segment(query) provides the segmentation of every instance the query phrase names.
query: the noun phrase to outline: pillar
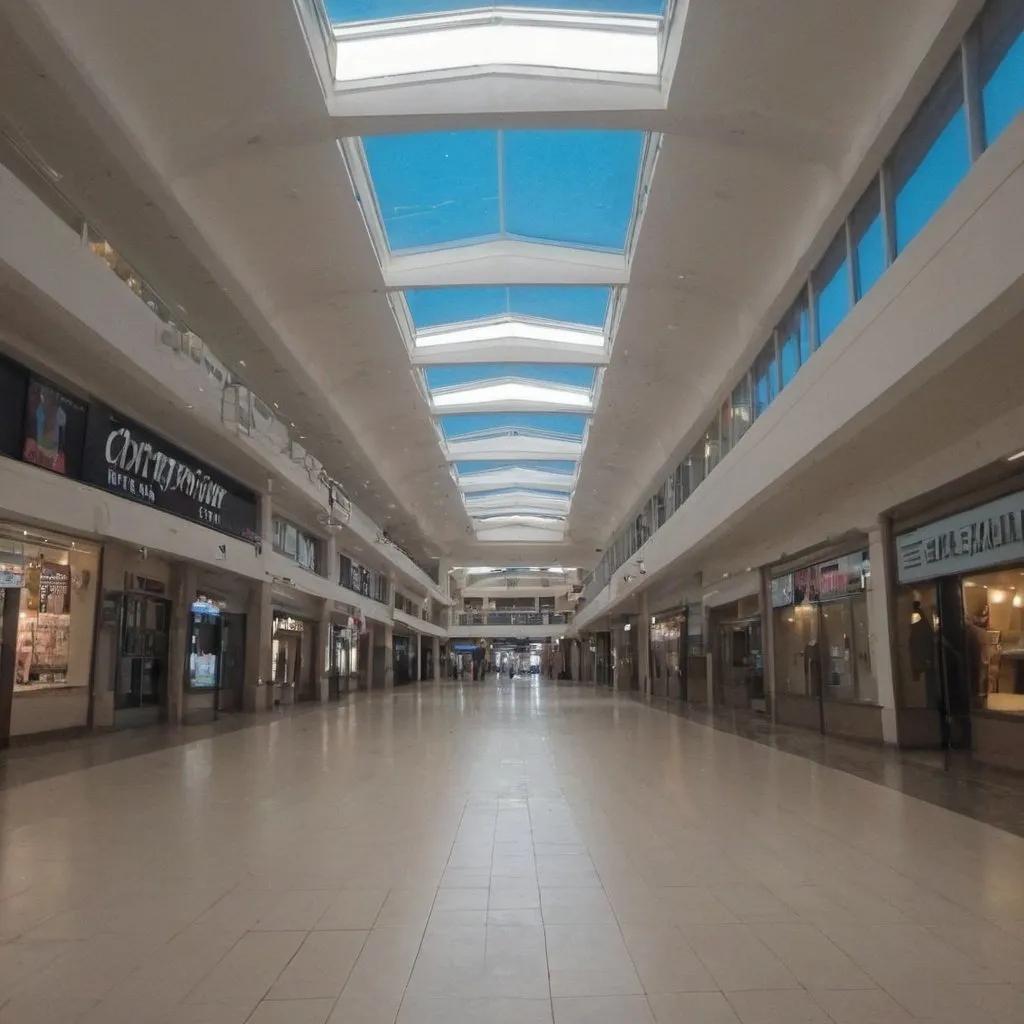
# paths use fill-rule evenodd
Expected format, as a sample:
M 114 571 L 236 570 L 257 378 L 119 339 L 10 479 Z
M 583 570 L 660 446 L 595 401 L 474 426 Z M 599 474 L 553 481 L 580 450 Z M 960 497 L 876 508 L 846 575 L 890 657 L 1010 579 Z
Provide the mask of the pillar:
M 251 585 L 246 624 L 245 683 L 243 695 L 243 707 L 245 711 L 264 711 L 273 706 L 272 667 L 272 603 L 271 584 L 269 580 L 256 582 Z
M 570 667 L 571 677 L 573 682 L 582 682 L 582 674 L 580 640 L 572 640 L 570 649 Z
M 652 685 L 650 667 L 651 628 L 648 593 L 644 591 L 639 594 L 639 610 L 637 632 L 638 686 L 643 695 L 650 696 L 652 692 Z
M 440 639 L 437 637 L 432 637 L 432 677 L 434 682 L 439 682 L 442 678 L 441 674 L 440 651 Z
M 317 696 L 319 702 L 324 703 L 329 699 L 330 651 L 330 640 L 332 621 L 331 611 L 332 603 L 330 599 L 324 599 L 321 604 L 320 617 L 317 630 L 317 640 L 318 648 L 316 652 Z
M 870 576 L 868 580 L 867 595 L 870 655 L 878 688 L 877 701 L 882 710 L 882 731 L 885 744 L 897 744 L 898 730 L 895 677 L 894 587 L 891 524 L 888 519 L 882 519 L 869 532 Z
M 169 592 L 172 604 L 168 643 L 166 688 L 167 692 L 167 719 L 170 725 L 181 725 L 185 719 L 185 675 L 187 668 L 190 645 L 189 628 L 191 606 L 196 594 L 197 582 L 197 568 L 189 563 L 174 563 L 171 568 Z

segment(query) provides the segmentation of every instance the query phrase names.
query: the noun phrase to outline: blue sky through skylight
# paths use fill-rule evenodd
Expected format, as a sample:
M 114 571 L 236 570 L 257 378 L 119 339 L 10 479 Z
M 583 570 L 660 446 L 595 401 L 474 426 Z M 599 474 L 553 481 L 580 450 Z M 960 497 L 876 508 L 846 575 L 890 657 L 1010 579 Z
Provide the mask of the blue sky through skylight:
M 540 286 L 472 286 L 413 289 L 403 292 L 415 328 L 419 330 L 476 320 L 505 316 L 523 316 L 597 328 L 604 327 L 611 295 L 611 288 L 600 286 Z
M 487 431 L 508 430 L 540 431 L 582 441 L 586 425 L 586 417 L 571 414 L 549 413 L 509 413 L 505 414 L 467 414 L 442 416 L 438 419 L 445 437 L 450 440 Z
M 412 16 L 461 10 L 482 9 L 499 6 L 518 8 L 551 9 L 608 13 L 659 15 L 663 13 L 664 0 L 502 0 L 501 4 L 490 0 L 325 0 L 325 6 L 331 22 L 350 22 Z
M 481 473 L 499 470 L 516 469 L 525 469 L 551 473 L 561 475 L 570 476 L 575 472 L 576 462 L 569 460 L 466 460 L 453 463 L 459 476 L 470 476 Z
M 547 490 L 542 488 L 526 487 L 511 487 L 488 490 L 473 491 L 468 497 L 474 501 L 483 501 L 491 498 L 515 495 L 524 495 L 537 498 L 546 499 L 565 500 L 568 494 L 563 490 Z
M 625 130 L 521 130 L 418 133 L 364 137 L 363 146 L 389 248 L 394 252 L 456 245 L 502 237 L 623 253 L 632 216 L 645 133 Z
M 558 385 L 589 389 L 593 387 L 596 372 L 594 367 L 582 365 L 536 364 L 489 364 L 479 363 L 427 367 L 423 370 L 429 389 L 435 390 L 490 381 L 510 377 Z

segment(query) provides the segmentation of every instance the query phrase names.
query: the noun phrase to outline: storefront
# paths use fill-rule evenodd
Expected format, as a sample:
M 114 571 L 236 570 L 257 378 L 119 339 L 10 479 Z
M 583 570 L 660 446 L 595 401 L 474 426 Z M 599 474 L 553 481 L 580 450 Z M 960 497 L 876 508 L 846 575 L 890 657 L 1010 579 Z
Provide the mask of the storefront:
M 394 633 L 393 638 L 393 680 L 395 685 L 405 685 L 417 680 L 418 664 L 417 654 L 418 640 L 416 636 Z
M 872 660 L 868 606 L 870 567 L 866 542 L 850 553 L 785 572 L 773 572 L 770 583 L 774 658 L 774 716 L 778 722 L 881 743 L 883 738 L 879 688 Z
M 635 691 L 639 689 L 637 647 L 637 631 L 635 618 L 631 617 L 629 620 L 615 624 L 611 632 L 613 661 L 612 668 L 613 688 L 618 691 Z
M 290 611 L 273 610 L 271 651 L 275 703 L 287 704 L 318 699 L 318 690 L 316 676 L 316 641 L 317 623 L 309 619 L 299 617 Z
M 706 598 L 707 637 L 711 655 L 711 681 L 714 706 L 765 712 L 767 704 L 763 659 L 763 635 L 759 596 L 754 593 L 711 605 Z M 723 595 L 716 591 L 708 597 L 714 601 Z
M 86 727 L 89 723 L 93 644 L 98 587 L 99 547 L 37 527 L 0 521 L 0 747 L 14 737 Z
M 1024 771 L 1024 493 L 1018 491 L 896 535 L 896 590 L 894 603 L 900 739 L 901 745 L 945 745 L 973 750 L 979 760 Z
M 361 665 L 359 644 L 362 621 L 356 613 L 335 602 L 328 641 L 327 661 L 328 675 L 328 695 L 330 699 L 338 699 L 353 690 L 357 689 Z
M 185 695 L 182 718 L 187 722 L 206 720 L 220 713 L 240 711 L 244 705 L 247 609 L 251 598 L 251 587 L 248 581 L 208 570 L 199 572 L 196 590 L 189 605 L 187 666 L 185 674 Z
M 687 654 L 686 650 L 687 636 L 686 614 L 683 608 L 654 615 L 650 631 L 650 664 L 652 695 L 676 700 L 687 700 Z

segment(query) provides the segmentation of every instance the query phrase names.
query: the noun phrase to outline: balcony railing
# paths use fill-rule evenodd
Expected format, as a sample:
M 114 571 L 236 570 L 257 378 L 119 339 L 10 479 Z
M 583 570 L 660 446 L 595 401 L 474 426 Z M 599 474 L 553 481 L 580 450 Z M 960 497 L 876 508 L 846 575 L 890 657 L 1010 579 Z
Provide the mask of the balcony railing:
M 572 612 L 476 612 L 472 613 L 457 613 L 456 624 L 462 626 L 543 626 L 569 624 L 572 619 Z

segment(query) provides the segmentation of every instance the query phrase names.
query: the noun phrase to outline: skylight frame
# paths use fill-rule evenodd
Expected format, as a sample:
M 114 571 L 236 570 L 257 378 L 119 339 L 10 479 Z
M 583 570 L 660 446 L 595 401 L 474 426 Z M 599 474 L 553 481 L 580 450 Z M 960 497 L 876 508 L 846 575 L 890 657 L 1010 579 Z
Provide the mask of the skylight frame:
M 662 15 L 602 13 L 499 6 L 466 11 L 435 13 L 331 25 L 331 78 L 338 93 L 503 74 L 541 78 L 599 80 L 605 83 L 659 85 L 665 64 L 666 40 L 675 5 L 668 3 Z M 485 59 L 446 65 L 429 61 L 426 54 L 456 50 L 483 55 Z M 535 60 L 537 53 L 546 50 L 563 56 L 575 49 L 581 56 L 570 64 Z M 345 74 L 342 64 L 347 59 L 359 66 L 373 66 L 374 74 Z M 616 60 L 593 61 L 593 54 L 603 44 L 616 53 Z M 419 36 L 418 45 L 407 47 L 406 61 L 396 60 L 396 51 L 414 38 Z M 621 58 L 627 48 L 634 55 L 628 63 Z M 419 50 L 423 57 L 417 60 L 414 52 Z

